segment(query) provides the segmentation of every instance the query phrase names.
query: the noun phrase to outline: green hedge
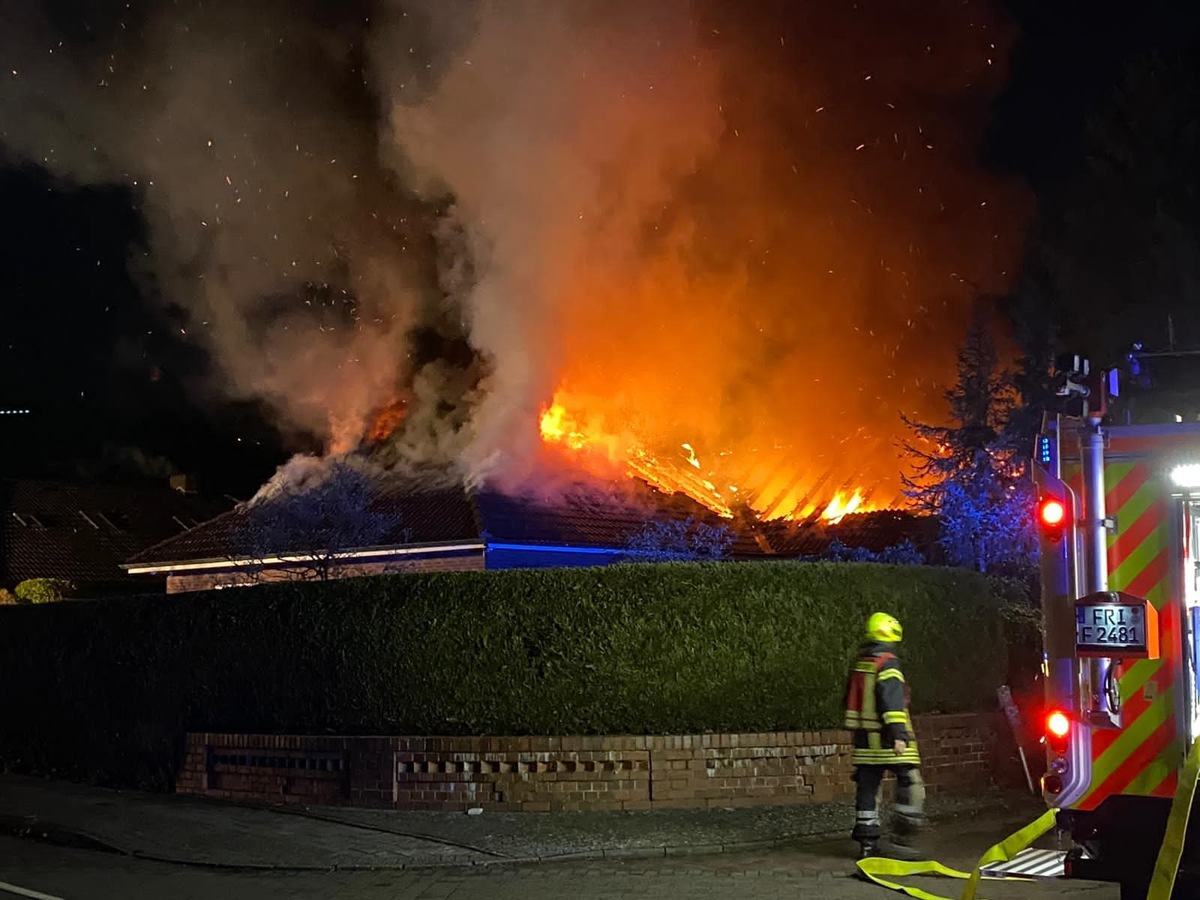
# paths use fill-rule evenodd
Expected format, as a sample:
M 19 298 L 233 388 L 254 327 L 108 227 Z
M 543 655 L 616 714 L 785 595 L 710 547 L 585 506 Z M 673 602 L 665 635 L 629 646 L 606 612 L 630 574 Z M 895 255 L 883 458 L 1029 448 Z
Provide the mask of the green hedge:
M 1026 701 L 1041 694 L 1040 676 L 1043 654 L 1042 618 L 1039 604 L 1032 598 L 1038 586 L 1023 580 L 1007 578 L 991 579 L 992 591 L 999 601 L 1009 648 L 1009 665 L 1007 682 L 1016 694 L 1025 695 Z
M 679 563 L 529 571 L 403 576 L 267 586 L 202 594 L 0 608 L 0 761 L 15 767 L 121 784 L 169 785 L 186 730 L 251 732 L 461 734 L 650 733 L 818 728 L 838 725 L 844 674 L 867 614 L 880 608 L 897 614 L 905 626 L 904 656 L 916 712 L 989 708 L 1008 665 L 1000 606 L 984 578 L 959 570 L 841 563 Z
M 74 589 L 73 583 L 66 579 L 50 578 L 35 578 L 25 580 L 17 584 L 14 589 L 15 596 L 22 602 L 35 604 L 59 602 L 66 598 Z

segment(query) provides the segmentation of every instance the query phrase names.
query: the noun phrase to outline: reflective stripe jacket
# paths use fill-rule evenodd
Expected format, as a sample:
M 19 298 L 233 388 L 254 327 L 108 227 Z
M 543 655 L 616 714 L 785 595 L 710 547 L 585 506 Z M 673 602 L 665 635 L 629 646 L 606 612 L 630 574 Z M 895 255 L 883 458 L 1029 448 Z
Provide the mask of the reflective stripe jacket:
M 908 690 L 899 661 L 893 651 L 895 645 L 873 643 L 862 646 L 850 672 L 846 689 L 844 726 L 852 732 L 854 765 L 920 765 L 920 759 L 908 707 Z M 906 750 L 898 756 L 894 751 L 895 740 L 906 740 Z

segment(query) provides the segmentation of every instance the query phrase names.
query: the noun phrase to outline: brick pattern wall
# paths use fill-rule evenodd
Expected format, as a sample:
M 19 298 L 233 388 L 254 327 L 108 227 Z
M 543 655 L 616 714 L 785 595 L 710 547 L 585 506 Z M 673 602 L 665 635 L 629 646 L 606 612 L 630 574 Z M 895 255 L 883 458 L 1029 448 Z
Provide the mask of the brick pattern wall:
M 348 746 L 359 739 L 296 736 L 204 735 L 205 741 L 193 740 L 189 737 L 183 769 L 176 780 L 176 791 L 228 799 L 289 804 L 341 805 L 350 799 L 350 774 L 354 766 Z
M 964 791 L 976 788 L 1000 777 L 1005 761 L 994 751 L 1002 745 L 1006 750 L 1012 739 L 999 714 L 991 715 L 956 715 L 916 717 L 914 723 L 922 758 L 922 772 L 930 790 Z
M 461 809 L 476 806 L 495 810 L 530 811 L 644 808 L 649 796 L 650 754 L 643 744 L 652 739 L 629 737 L 567 737 L 476 738 L 398 738 L 396 755 L 397 809 Z
M 335 578 L 398 574 L 468 571 L 483 571 L 485 567 L 484 551 L 449 555 L 414 557 L 369 563 L 355 564 L 334 567 L 329 574 Z M 252 573 L 236 569 L 167 575 L 166 593 L 170 594 L 247 586 L 264 583 L 302 580 L 312 575 L 306 571 L 279 567 Z
M 346 805 L 371 808 L 460 811 L 475 806 L 498 811 L 629 810 L 669 807 L 734 807 L 832 801 L 853 795 L 850 735 L 840 731 L 654 736 L 474 737 L 328 737 L 191 734 L 176 791 L 222 798 L 288 804 Z M 923 774 L 931 792 L 986 789 L 993 781 L 991 744 L 997 735 L 994 715 L 918 716 L 915 723 L 924 761 Z

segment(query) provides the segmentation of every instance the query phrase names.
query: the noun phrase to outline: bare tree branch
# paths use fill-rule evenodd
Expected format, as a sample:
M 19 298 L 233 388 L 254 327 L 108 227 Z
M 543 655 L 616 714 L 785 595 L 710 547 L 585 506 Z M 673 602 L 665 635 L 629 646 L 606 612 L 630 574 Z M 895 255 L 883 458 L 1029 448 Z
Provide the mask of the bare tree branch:
M 411 529 L 402 529 L 400 512 L 390 505 L 384 483 L 376 474 L 347 462 L 331 461 L 318 479 L 280 484 L 276 490 L 241 509 L 230 556 L 238 559 L 241 569 L 256 581 L 294 580 L 326 580 L 338 573 L 353 573 L 355 568 L 347 553 L 403 543 L 411 540 Z

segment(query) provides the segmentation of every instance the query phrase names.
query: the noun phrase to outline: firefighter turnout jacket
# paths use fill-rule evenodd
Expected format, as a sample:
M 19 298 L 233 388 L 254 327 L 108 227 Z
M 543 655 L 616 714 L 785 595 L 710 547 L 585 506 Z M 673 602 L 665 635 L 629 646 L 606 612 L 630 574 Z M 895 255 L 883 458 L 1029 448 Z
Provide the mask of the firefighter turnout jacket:
M 909 691 L 893 644 L 867 643 L 862 646 L 851 669 L 846 689 L 844 727 L 853 733 L 853 763 L 857 766 L 920 766 L 920 758 L 909 712 Z M 895 740 L 903 740 L 908 744 L 901 754 L 894 753 Z

